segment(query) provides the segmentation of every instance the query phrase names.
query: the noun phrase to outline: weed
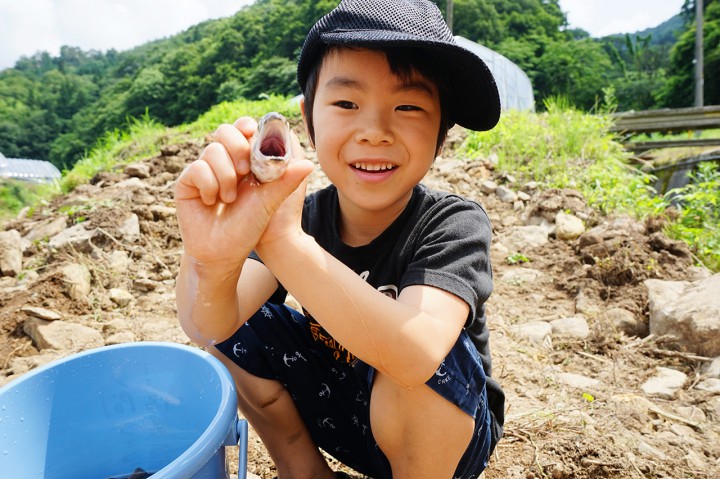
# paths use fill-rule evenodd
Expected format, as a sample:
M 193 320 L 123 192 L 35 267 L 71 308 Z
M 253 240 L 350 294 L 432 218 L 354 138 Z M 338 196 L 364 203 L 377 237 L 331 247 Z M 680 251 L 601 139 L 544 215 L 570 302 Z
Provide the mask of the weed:
M 530 261 L 530 260 L 526 255 L 517 252 L 510 255 L 506 258 L 507 263 L 511 265 L 526 263 Z

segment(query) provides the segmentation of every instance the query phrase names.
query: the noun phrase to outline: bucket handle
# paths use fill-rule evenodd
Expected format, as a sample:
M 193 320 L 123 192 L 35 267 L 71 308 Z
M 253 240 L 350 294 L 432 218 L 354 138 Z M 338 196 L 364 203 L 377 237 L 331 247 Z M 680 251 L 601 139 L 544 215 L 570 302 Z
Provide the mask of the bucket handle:
M 238 442 L 239 451 L 238 464 L 238 479 L 246 479 L 247 473 L 247 464 L 248 442 L 248 422 L 244 419 L 238 419 L 236 426 L 236 434 Z

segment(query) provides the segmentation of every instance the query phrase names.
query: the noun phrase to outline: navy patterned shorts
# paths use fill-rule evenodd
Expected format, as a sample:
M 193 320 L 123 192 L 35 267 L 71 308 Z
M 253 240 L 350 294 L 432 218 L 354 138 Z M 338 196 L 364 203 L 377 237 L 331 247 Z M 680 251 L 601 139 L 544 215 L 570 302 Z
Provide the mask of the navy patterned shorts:
M 316 444 L 338 460 L 358 471 L 373 478 L 392 478 L 389 462 L 376 443 L 370 425 L 370 398 L 375 370 L 352 355 L 310 318 L 284 305 L 266 303 L 252 318 L 231 337 L 216 347 L 245 371 L 262 378 L 277 380 L 289 391 L 303 420 Z M 487 465 L 491 441 L 490 417 L 485 387 L 485 375 L 477 350 L 464 331 L 435 374 L 426 384 L 432 389 L 475 419 L 475 434 L 455 472 L 455 478 L 476 479 Z

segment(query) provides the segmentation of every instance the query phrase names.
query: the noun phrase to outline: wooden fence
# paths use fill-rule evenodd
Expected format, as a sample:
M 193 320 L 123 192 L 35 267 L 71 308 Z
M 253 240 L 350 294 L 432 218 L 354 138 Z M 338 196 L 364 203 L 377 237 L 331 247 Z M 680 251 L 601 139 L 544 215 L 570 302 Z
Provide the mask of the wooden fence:
M 677 147 L 720 146 L 720 138 L 706 139 L 693 138 L 656 141 L 641 141 L 633 142 L 632 137 L 641 133 L 664 132 L 678 133 L 709 129 L 720 129 L 720 106 L 700 107 L 676 109 L 666 109 L 619 113 L 614 115 L 614 125 L 611 130 L 625 137 L 625 145 L 628 150 L 635 151 L 646 151 L 651 149 Z

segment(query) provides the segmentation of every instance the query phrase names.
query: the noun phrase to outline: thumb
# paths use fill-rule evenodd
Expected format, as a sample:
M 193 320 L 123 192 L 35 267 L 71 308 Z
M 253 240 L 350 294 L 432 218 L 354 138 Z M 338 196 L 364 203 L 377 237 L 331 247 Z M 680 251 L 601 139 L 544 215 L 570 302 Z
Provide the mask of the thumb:
M 284 184 L 284 186 L 291 188 L 288 192 L 288 195 L 297 189 L 300 185 L 314 169 L 314 164 L 305 158 L 304 150 L 297 136 L 291 131 L 291 141 L 292 155 L 287 168 L 284 174 L 278 181 Z

